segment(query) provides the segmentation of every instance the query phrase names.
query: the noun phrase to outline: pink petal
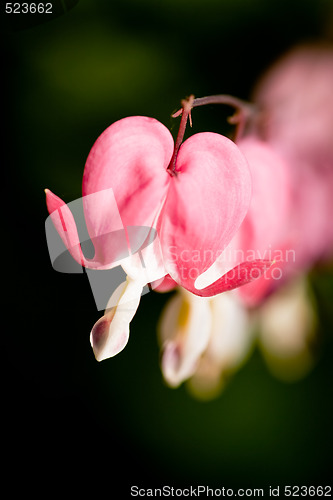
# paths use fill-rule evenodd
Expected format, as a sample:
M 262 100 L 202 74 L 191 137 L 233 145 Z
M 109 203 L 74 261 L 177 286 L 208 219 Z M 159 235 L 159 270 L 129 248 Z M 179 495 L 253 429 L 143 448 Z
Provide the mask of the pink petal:
M 78 234 L 76 224 L 73 216 L 70 210 L 64 201 L 47 189 L 45 190 L 47 207 L 52 221 L 64 244 L 74 259 L 83 266 L 85 265 L 85 259 L 82 252 Z
M 218 134 L 210 133 L 200 133 L 189 138 L 180 148 L 176 166 L 177 174 L 170 184 L 166 201 L 161 213 L 160 224 L 160 235 L 166 267 L 170 275 L 176 282 L 192 292 L 197 293 L 194 283 L 197 277 L 212 265 L 236 232 L 244 218 L 250 202 L 251 190 L 251 179 L 246 159 L 232 141 Z
M 168 292 L 172 290 L 176 287 L 177 287 L 177 284 L 168 274 L 162 278 L 151 283 L 151 288 L 155 291 L 162 293 L 164 292 Z
M 246 306 L 253 307 L 260 305 L 273 291 L 281 286 L 285 281 L 285 280 L 290 263 L 276 259 L 272 264 L 258 279 L 246 284 L 237 290 L 238 295 Z
M 166 193 L 170 177 L 166 170 L 172 156 L 174 145 L 173 139 L 167 128 L 155 119 L 141 116 L 123 118 L 110 126 L 98 137 L 92 148 L 85 165 L 82 190 L 84 196 L 109 188 L 113 189 L 116 201 L 124 226 L 151 226 L 162 200 Z M 109 214 L 102 201 L 86 208 L 85 215 L 89 234 L 98 234 L 101 227 L 103 232 L 108 232 Z
M 129 117 L 115 123 L 103 132 L 94 145 L 88 157 L 83 178 L 83 206 L 87 228 L 95 249 L 94 259 L 83 259 L 74 219 L 68 207 L 63 209 L 67 224 L 71 231 L 71 241 L 55 214 L 52 219 L 65 244 L 74 247 L 71 251 L 74 258 L 87 267 L 96 268 L 110 268 L 119 260 L 128 256 L 128 244 L 134 253 L 145 243 L 147 232 L 162 205 L 170 178 L 166 170 L 173 152 L 173 139 L 168 130 L 155 119 L 144 117 Z M 53 195 L 48 195 L 49 212 L 64 206 L 64 202 Z
M 218 280 L 202 289 L 196 289 L 196 294 L 203 297 L 208 297 L 216 295 L 223 292 L 232 290 L 257 280 L 263 276 L 266 271 L 268 271 L 272 264 L 272 261 L 262 260 L 255 260 L 247 262 L 243 262 L 232 269 L 219 278 Z
M 333 227 L 331 219 L 332 208 L 333 170 L 333 142 L 332 138 L 333 118 L 333 49 L 328 45 L 310 43 L 296 46 L 279 60 L 263 75 L 256 89 L 255 100 L 262 111 L 254 124 L 255 131 L 267 140 L 290 165 L 292 192 L 292 207 L 286 231 L 288 240 L 292 239 L 297 253 L 296 267 L 305 272 L 315 262 L 324 258 L 331 258 L 333 250 Z
M 258 253 L 257 258 L 262 258 L 263 253 L 270 248 L 274 249 L 276 245 L 281 243 L 281 239 L 288 219 L 290 204 L 290 178 L 287 165 L 273 149 L 267 144 L 253 137 L 241 140 L 238 144 L 239 148 L 247 159 L 250 169 L 252 180 L 252 196 L 250 206 L 247 214 L 240 228 L 241 247 L 245 251 L 253 251 Z
M 302 153 L 307 158 L 312 157 L 312 161 L 322 157 L 332 158 L 333 152 L 332 130 L 333 124 L 333 101 L 332 96 L 333 74 L 333 52 L 331 46 L 319 43 L 299 45 L 293 48 L 278 60 L 263 76 L 257 85 L 255 96 L 255 100 L 264 111 L 263 116 L 266 118 L 263 129 L 266 138 L 280 150 L 291 153 Z
M 94 213 L 95 218 L 90 228 L 89 235 L 94 246 L 95 252 L 93 260 L 95 263 L 99 262 L 99 267 L 110 267 L 119 260 L 128 256 L 129 252 L 127 231 L 124 227 L 121 219 L 113 190 L 110 188 L 87 195 L 83 196 L 83 208 L 85 215 L 85 219 L 87 222 L 87 213 Z
M 48 189 L 45 190 L 47 207 L 52 221 L 56 229 L 73 258 L 84 267 L 97 269 L 110 268 L 118 264 L 121 259 L 128 257 L 129 251 L 126 232 L 122 225 L 113 194 L 112 189 L 105 190 L 86 196 L 83 200 L 83 206 L 87 207 L 95 205 L 104 201 L 105 210 L 109 213 L 109 218 L 108 227 L 98 226 L 98 221 L 97 219 L 96 233 L 92 235 L 92 240 L 95 250 L 95 256 L 91 259 L 87 259 L 84 255 L 82 251 L 77 228 L 70 206 L 81 200 L 76 200 L 68 205 Z M 110 232 L 103 234 L 103 232 L 107 230 Z
M 248 161 L 252 178 L 252 197 L 249 209 L 237 235 L 237 243 L 242 250 L 245 256 L 253 255 L 257 258 L 276 260 L 278 252 L 280 261 L 286 247 L 285 235 L 290 219 L 291 192 L 289 167 L 273 149 L 270 145 L 264 143 L 254 137 L 249 137 L 239 142 L 239 146 Z M 280 276 L 281 262 L 274 264 L 263 277 L 239 289 L 238 293 L 247 304 L 252 306 L 260 303 L 274 286 L 278 285 L 274 277 Z

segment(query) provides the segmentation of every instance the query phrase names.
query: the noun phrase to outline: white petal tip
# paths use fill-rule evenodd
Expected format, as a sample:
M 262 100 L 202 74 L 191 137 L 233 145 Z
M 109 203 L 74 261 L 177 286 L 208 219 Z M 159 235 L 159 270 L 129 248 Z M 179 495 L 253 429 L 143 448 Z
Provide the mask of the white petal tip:
M 196 364 L 193 365 L 192 361 L 186 358 L 182 352 L 181 347 L 177 342 L 169 341 L 164 347 L 161 365 L 163 376 L 166 382 L 170 387 L 175 388 L 179 386 L 188 378 L 195 372 Z
M 117 325 L 112 324 L 115 312 L 113 310 L 99 319 L 95 324 L 90 335 L 90 341 L 96 360 L 100 362 L 116 355 L 124 349 L 128 341 L 129 335 L 129 329 L 128 325 L 119 325 L 119 328 L 112 328 Z

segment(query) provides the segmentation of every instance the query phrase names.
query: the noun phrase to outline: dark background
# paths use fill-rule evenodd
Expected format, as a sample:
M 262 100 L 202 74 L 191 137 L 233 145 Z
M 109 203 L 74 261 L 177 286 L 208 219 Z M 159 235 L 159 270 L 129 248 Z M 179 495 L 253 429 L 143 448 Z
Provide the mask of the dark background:
M 235 375 L 219 399 L 204 403 L 193 399 L 183 386 L 175 391 L 166 387 L 160 375 L 156 323 L 168 295 L 146 294 L 131 325 L 131 336 L 127 348 L 112 360 L 96 363 L 89 342 L 89 331 L 99 316 L 85 275 L 59 274 L 52 269 L 47 250 L 44 227 L 47 214 L 43 189 L 48 187 L 67 202 L 81 197 L 81 180 L 86 157 L 99 134 L 112 122 L 129 115 L 155 116 L 176 134 L 178 121 L 170 117 L 182 98 L 193 92 L 197 97 L 225 92 L 247 100 L 257 78 L 274 59 L 297 42 L 333 38 L 333 3 L 329 0 L 161 0 L 111 0 L 72 2 L 59 2 L 52 20 L 11 17 L 2 12 L 3 122 L 2 171 L 3 285 L 3 407 L 6 418 L 3 453 L 12 491 L 41 492 L 47 498 L 50 492 L 75 494 L 93 487 L 94 494 L 114 498 L 116 490 L 125 498 L 133 484 L 149 487 L 202 485 L 241 488 L 312 484 L 323 485 L 331 483 L 332 445 L 333 274 L 332 267 L 319 267 L 309 276 L 319 307 L 318 362 L 310 374 L 298 383 L 286 384 L 271 377 L 257 349 L 244 367 Z M 208 107 L 193 111 L 193 133 L 204 130 L 229 133 L 225 119 L 231 111 L 222 107 Z

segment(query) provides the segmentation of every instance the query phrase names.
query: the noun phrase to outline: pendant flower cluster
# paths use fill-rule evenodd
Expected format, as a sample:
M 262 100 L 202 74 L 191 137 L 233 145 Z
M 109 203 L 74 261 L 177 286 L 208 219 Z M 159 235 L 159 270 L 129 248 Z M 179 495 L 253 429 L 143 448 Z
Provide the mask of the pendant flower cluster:
M 127 281 L 119 287 L 111 298 L 105 314 L 96 324 L 91 333 L 91 342 L 97 359 L 101 360 L 117 354 L 127 344 L 129 333 L 129 324 L 138 306 L 143 287 L 148 283 L 164 286 L 157 281 L 164 277 L 172 286 L 177 285 L 198 296 L 212 296 L 245 284 L 261 275 L 272 263 L 266 259 L 255 259 L 250 262 L 238 262 L 226 272 L 218 272 L 214 279 L 204 286 L 198 287 L 196 283 L 198 277 L 211 268 L 238 230 L 248 210 L 251 198 L 251 175 L 246 158 L 233 141 L 219 134 L 206 132 L 194 135 L 182 143 L 187 119 L 193 105 L 193 97 L 183 102 L 183 112 L 178 136 L 175 145 L 169 131 L 155 119 L 146 117 L 129 117 L 116 122 L 103 132 L 94 145 L 88 157 L 84 171 L 82 188 L 87 228 L 95 250 L 94 259 L 88 259 L 84 256 L 73 216 L 64 202 L 50 191 L 46 190 L 47 207 L 57 230 L 74 259 L 83 266 L 96 269 L 108 269 L 121 264 L 127 274 Z M 112 210 L 113 199 L 107 193 L 112 188 L 123 226 L 127 234 L 130 256 L 122 259 L 124 247 L 114 235 L 119 229 L 119 217 Z M 140 240 L 141 231 L 136 232 L 135 252 L 131 252 L 130 228 L 147 226 L 158 235 L 147 245 L 147 235 Z M 90 196 L 97 193 L 101 196 Z
M 258 83 L 254 96 L 255 107 L 242 109 L 236 116 L 242 120 L 241 134 L 237 134 L 237 145 L 248 160 L 252 181 L 252 197 L 246 217 L 235 236 L 210 272 L 223 270 L 229 254 L 234 255 L 240 250 L 245 254 L 251 251 L 263 256 L 269 254 L 274 256 L 274 263 L 259 279 L 230 292 L 206 299 L 205 303 L 198 304 L 198 299 L 180 289 L 167 303 L 159 324 L 159 336 L 162 353 L 162 369 L 166 383 L 174 388 L 186 381 L 192 393 L 201 398 L 215 397 L 221 390 L 230 376 L 246 360 L 255 344 L 259 347 L 271 372 L 280 379 L 293 381 L 301 378 L 312 368 L 316 357 L 314 349 L 317 322 L 315 302 L 306 279 L 306 273 L 319 261 L 330 261 L 333 256 L 332 194 L 333 190 L 333 47 L 307 45 L 294 48 L 269 70 Z M 226 96 L 214 96 L 210 100 L 224 102 Z
M 93 145 L 85 166 L 82 189 L 85 221 L 94 249 L 93 259 L 84 255 L 73 215 L 65 202 L 46 189 L 47 207 L 54 225 L 71 255 L 80 265 L 92 269 L 109 269 L 121 265 L 128 277 L 111 296 L 104 314 L 91 330 L 91 342 L 97 361 L 119 354 L 128 342 L 130 323 L 136 311 L 145 285 L 160 292 L 175 290 L 161 317 L 158 329 L 162 353 L 161 366 L 165 381 L 174 388 L 186 380 L 194 393 L 215 395 L 232 372 L 247 358 L 256 335 L 265 357 L 275 374 L 282 374 L 281 364 L 289 369 L 290 378 L 301 376 L 314 362 L 309 346 L 317 322 L 304 277 L 314 263 L 333 254 L 332 205 L 333 175 L 333 97 L 333 49 L 309 46 L 297 48 L 272 68 L 257 85 L 253 105 L 227 95 L 185 99 L 174 117 L 181 116 L 179 131 L 175 143 L 167 128 L 153 118 L 137 116 L 122 119 L 108 127 Z M 183 142 L 187 122 L 193 108 L 207 104 L 224 104 L 237 109 L 230 121 L 236 125 L 234 141 L 219 134 L 208 132 L 195 134 Z

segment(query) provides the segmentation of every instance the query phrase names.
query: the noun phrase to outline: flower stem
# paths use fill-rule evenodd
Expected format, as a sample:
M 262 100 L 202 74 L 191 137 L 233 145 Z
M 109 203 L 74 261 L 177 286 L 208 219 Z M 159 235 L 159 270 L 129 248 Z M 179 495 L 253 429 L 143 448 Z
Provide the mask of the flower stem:
M 242 136 L 246 123 L 249 117 L 253 114 L 254 110 L 254 105 L 230 95 L 225 95 L 215 95 L 199 98 L 194 99 L 192 102 L 192 108 L 199 106 L 211 104 L 222 104 L 230 106 L 236 108 L 236 113 L 229 118 L 229 122 L 237 126 L 234 138 L 235 142 Z M 171 116 L 176 117 L 184 113 L 183 108 L 178 111 Z
M 172 176 L 176 175 L 177 171 L 176 170 L 176 163 L 179 150 L 182 143 L 185 132 L 188 117 L 190 120 L 190 125 L 192 125 L 191 120 L 191 115 L 190 115 L 193 104 L 195 100 L 193 94 L 187 98 L 181 101 L 182 108 L 177 116 L 182 115 L 180 124 L 177 136 L 173 153 L 171 160 L 167 169 L 168 173 Z

